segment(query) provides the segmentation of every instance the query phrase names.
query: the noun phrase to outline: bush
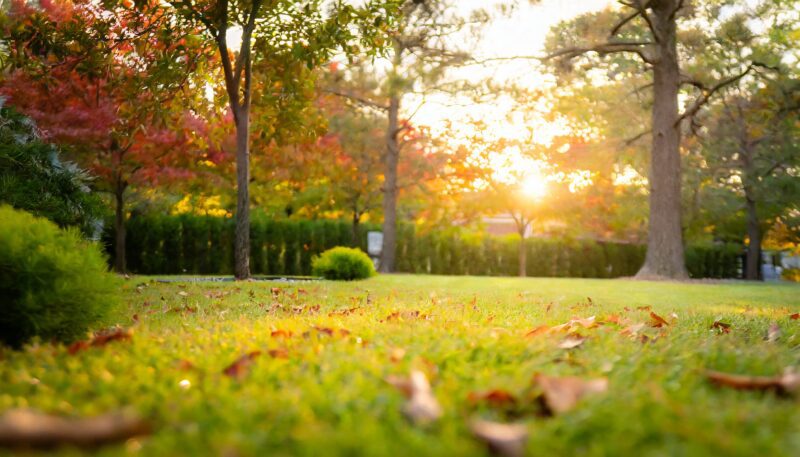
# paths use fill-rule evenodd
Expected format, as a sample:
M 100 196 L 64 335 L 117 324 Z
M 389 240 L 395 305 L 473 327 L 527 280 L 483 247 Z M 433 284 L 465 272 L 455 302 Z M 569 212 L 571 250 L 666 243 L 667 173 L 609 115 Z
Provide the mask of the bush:
M 786 268 L 781 272 L 781 276 L 783 280 L 795 282 L 800 282 L 800 268 Z
M 319 257 L 315 257 L 312 262 L 312 273 L 316 276 L 321 276 L 327 279 L 336 280 L 344 280 L 365 279 L 375 274 L 374 266 L 372 261 L 367 254 L 356 248 L 336 247 L 323 252 Z
M 71 163 L 60 160 L 58 148 L 41 140 L 32 121 L 7 107 L 3 107 L 0 100 L 0 203 L 6 203 L 12 206 L 49 219 L 61 227 L 78 226 L 87 236 L 98 237 L 101 224 L 101 201 L 89 189 L 92 178 L 83 170 Z
M 68 343 L 83 336 L 91 325 L 97 322 L 117 299 L 118 286 L 117 279 L 107 271 L 106 260 L 97 244 L 85 241 L 75 229 L 62 230 L 50 221 L 0 204 L 0 341 L 14 347 L 20 346 L 35 336 Z

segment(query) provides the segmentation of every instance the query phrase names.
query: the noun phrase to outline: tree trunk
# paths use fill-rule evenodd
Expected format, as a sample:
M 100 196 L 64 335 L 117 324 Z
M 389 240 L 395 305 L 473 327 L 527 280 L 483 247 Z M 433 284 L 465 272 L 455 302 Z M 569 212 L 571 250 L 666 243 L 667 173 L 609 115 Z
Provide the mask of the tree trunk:
M 398 96 L 392 96 L 389 103 L 385 161 L 383 192 L 383 212 L 384 212 L 382 249 L 380 263 L 380 271 L 386 273 L 393 273 L 395 266 L 396 244 L 396 226 L 397 178 L 399 155 L 398 132 L 400 100 Z
M 527 277 L 527 259 L 526 238 L 525 234 L 526 230 L 524 226 L 519 232 L 520 238 L 519 250 L 518 255 L 518 269 L 519 267 L 518 276 L 521 277 Z
M 236 279 L 246 279 L 250 277 L 249 255 L 250 245 L 249 178 L 249 106 L 244 105 L 239 107 L 236 119 L 236 161 L 237 183 L 237 204 L 234 255 L 234 272 Z
M 126 235 L 125 212 L 125 203 L 124 198 L 125 186 L 118 183 L 114 191 L 115 203 L 115 217 L 114 221 L 115 237 L 115 258 L 114 267 L 115 271 L 122 274 L 126 273 Z
M 689 278 L 685 264 L 681 217 L 681 181 L 680 132 L 678 122 L 678 93 L 680 78 L 676 41 L 676 23 L 674 15 L 678 0 L 654 1 L 652 18 L 657 35 L 658 58 L 653 65 L 653 76 L 652 147 L 649 179 L 650 185 L 648 243 L 645 263 L 637 274 L 638 278 L 659 278 L 680 279 Z
M 750 280 L 758 280 L 763 279 L 761 273 L 761 250 L 762 236 L 756 209 L 756 202 L 749 197 L 746 197 L 746 211 L 748 243 L 746 259 L 745 275 L 745 279 Z
M 359 247 L 360 243 L 359 228 L 360 218 L 362 214 L 354 210 L 352 214 L 352 224 L 351 243 L 352 247 Z

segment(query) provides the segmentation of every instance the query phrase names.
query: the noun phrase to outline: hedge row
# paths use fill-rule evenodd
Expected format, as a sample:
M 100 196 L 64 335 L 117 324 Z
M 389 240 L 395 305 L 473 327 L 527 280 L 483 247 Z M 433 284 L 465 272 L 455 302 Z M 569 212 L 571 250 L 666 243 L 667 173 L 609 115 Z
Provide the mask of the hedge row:
M 128 267 L 131 272 L 143 274 L 232 274 L 234 221 L 226 218 L 188 215 L 174 216 L 148 215 L 131 218 L 128 223 L 126 252 Z M 397 271 L 427 274 L 514 276 L 518 273 L 518 238 L 484 236 L 455 229 L 431 233 L 418 233 L 411 225 L 401 225 L 398 232 L 397 253 Z M 351 224 L 341 221 L 301 221 L 273 220 L 260 215 L 254 215 L 251 228 L 251 270 L 253 274 L 278 275 L 310 275 L 311 259 L 316 255 L 334 246 L 350 246 L 352 238 Z M 527 276 L 607 278 L 634 275 L 643 263 L 646 248 L 640 245 L 582 240 L 527 239 Z M 741 269 L 741 247 L 732 246 L 694 246 L 687 249 L 687 263 L 692 277 L 731 278 L 739 276 Z M 366 232 L 378 226 L 362 225 L 359 237 L 359 247 L 366 252 Z M 108 252 L 113 255 L 113 233 L 106 233 Z

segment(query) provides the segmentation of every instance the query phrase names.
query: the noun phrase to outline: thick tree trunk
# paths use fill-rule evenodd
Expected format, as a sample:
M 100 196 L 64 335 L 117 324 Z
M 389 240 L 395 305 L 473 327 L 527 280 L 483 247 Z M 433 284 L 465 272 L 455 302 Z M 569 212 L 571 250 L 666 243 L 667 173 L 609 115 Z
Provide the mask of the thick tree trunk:
M 234 258 L 234 274 L 237 279 L 246 279 L 250 277 L 249 255 L 250 249 L 250 235 L 249 180 L 250 176 L 249 169 L 249 106 L 243 106 L 239 108 L 236 123 L 236 160 L 237 182 L 237 207 L 235 233 Z
M 351 243 L 352 247 L 359 247 L 360 244 L 359 227 L 361 215 L 358 211 L 353 211 L 352 216 L 352 224 Z
M 680 78 L 676 41 L 676 25 L 674 14 L 678 0 L 663 0 L 654 3 L 652 19 L 658 35 L 658 57 L 653 66 L 653 80 L 652 147 L 649 179 L 650 185 L 648 243 L 645 263 L 637 274 L 639 278 L 659 278 L 680 279 L 689 278 L 685 265 L 681 218 L 681 180 L 680 135 L 678 121 L 678 93 Z
M 383 210 L 384 214 L 383 229 L 383 239 L 380 263 L 380 271 L 386 273 L 393 273 L 395 266 L 396 244 L 396 227 L 397 179 L 399 156 L 398 134 L 400 99 L 396 96 L 392 96 L 389 102 L 385 160 L 385 165 L 383 191 Z
M 745 279 L 750 280 L 758 280 L 763 279 L 761 273 L 761 259 L 762 255 L 761 250 L 762 236 L 757 213 L 756 202 L 747 196 L 746 203 L 746 213 L 748 242 L 745 272 Z
M 115 202 L 115 217 L 114 221 L 115 237 L 115 257 L 114 268 L 117 273 L 126 273 L 126 235 L 125 212 L 125 203 L 124 199 L 125 185 L 118 184 L 114 192 Z
M 526 243 L 525 228 L 523 228 L 519 231 L 520 239 L 519 249 L 518 256 L 518 277 L 527 277 L 527 254 Z

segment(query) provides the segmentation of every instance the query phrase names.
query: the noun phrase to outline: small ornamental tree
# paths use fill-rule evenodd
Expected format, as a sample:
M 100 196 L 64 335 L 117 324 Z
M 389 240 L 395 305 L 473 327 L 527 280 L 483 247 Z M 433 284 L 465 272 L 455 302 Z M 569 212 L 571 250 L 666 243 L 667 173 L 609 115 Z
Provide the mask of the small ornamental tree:
M 193 39 L 194 30 L 178 27 L 156 3 L 142 3 L 148 14 L 131 9 L 126 3 L 104 2 L 101 6 L 88 0 L 69 1 L 57 0 L 34 7 L 23 1 L 16 1 L 0 18 L 0 26 L 8 43 L 8 56 L 4 62 L 9 71 L 0 92 L 9 98 L 8 103 L 36 121 L 46 139 L 61 144 L 66 154 L 97 176 L 96 188 L 111 194 L 114 202 L 116 242 L 115 269 L 121 272 L 125 271 L 125 229 L 127 192 L 132 185 L 162 183 L 171 179 L 187 177 L 190 164 L 201 157 L 191 154 L 198 149 L 207 149 L 204 142 L 194 147 L 192 126 L 199 123 L 195 116 L 182 110 L 176 101 L 184 104 L 189 98 L 190 72 L 200 69 L 207 54 L 200 41 Z
M 341 50 L 353 54 L 363 46 L 374 51 L 383 45 L 380 39 L 375 39 L 376 31 L 385 29 L 390 23 L 393 2 L 368 2 L 363 8 L 355 8 L 340 1 L 330 2 L 330 8 L 325 8 L 322 0 L 291 1 L 287 0 L 168 0 L 170 7 L 187 25 L 203 30 L 198 36 L 205 45 L 215 47 L 219 55 L 222 84 L 227 95 L 227 103 L 234 119 L 236 143 L 237 206 L 236 217 L 234 274 L 239 279 L 249 278 L 250 182 L 250 138 L 251 108 L 269 109 L 271 97 L 261 98 L 266 94 L 271 94 L 275 86 L 262 83 L 272 81 L 276 69 L 289 69 L 298 64 L 314 68 L 326 62 L 334 52 Z M 283 73 L 293 84 L 283 86 L 280 99 L 291 99 L 303 85 L 303 71 Z M 241 41 L 237 43 L 230 39 L 229 33 L 241 33 Z M 304 108 L 301 102 L 286 107 L 296 110 Z

